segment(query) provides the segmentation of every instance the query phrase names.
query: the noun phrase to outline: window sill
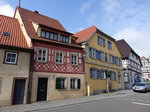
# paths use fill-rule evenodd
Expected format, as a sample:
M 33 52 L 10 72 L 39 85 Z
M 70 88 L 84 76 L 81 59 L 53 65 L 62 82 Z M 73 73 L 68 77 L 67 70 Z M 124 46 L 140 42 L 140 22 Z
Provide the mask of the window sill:
M 47 63 L 47 61 L 38 61 L 37 59 L 37 62 L 42 63 Z
M 4 62 L 3 64 L 13 65 L 17 65 L 17 63 L 10 63 Z
M 71 64 L 71 66 L 78 66 L 78 64 Z
M 76 88 L 74 89 L 70 89 L 70 91 L 78 91 L 80 89 Z
M 67 91 L 69 89 L 63 88 L 59 88 L 61 89 L 57 89 L 55 90 L 63 91 Z

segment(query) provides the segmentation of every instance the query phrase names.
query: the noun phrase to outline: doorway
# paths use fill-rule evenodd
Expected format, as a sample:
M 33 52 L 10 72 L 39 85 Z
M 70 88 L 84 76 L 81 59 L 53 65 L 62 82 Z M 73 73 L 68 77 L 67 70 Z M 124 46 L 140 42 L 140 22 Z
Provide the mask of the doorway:
M 23 104 L 24 102 L 24 98 L 25 88 L 25 84 L 26 80 L 24 79 L 15 79 L 14 93 L 13 96 L 13 104 Z
M 46 101 L 47 99 L 47 88 L 48 78 L 38 78 L 38 84 L 37 97 L 37 101 Z

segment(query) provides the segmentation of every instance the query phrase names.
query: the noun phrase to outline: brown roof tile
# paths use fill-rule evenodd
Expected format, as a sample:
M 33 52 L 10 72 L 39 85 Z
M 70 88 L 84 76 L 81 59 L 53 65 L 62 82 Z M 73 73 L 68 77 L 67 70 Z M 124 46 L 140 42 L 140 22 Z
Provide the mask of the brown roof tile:
M 128 58 L 130 55 L 132 49 L 131 48 L 128 44 L 123 38 L 122 40 L 120 40 L 116 41 L 116 44 L 122 56 L 122 58 Z
M 17 19 L 1 15 L 0 16 L 0 45 L 9 46 L 23 48 L 30 49 L 29 46 L 28 46 L 22 31 L 20 27 L 20 25 Z M 4 37 L 3 32 L 8 32 L 9 34 L 9 36 L 5 36 Z

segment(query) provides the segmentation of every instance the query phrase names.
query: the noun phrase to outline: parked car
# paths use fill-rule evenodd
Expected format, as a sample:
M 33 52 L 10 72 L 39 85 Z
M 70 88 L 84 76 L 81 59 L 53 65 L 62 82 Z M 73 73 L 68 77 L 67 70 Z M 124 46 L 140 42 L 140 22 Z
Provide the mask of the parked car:
M 137 82 L 133 87 L 133 91 L 136 92 L 146 92 L 150 91 L 150 83 L 144 82 Z

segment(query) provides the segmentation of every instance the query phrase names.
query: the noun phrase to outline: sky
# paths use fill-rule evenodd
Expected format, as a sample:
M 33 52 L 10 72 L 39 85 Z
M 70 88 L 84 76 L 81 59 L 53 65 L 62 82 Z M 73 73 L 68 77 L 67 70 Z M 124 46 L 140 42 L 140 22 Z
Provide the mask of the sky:
M 150 56 L 150 0 L 21 0 L 21 7 L 25 8 L 29 10 L 34 11 L 36 10 L 40 12 L 39 13 L 55 19 L 59 20 L 68 32 L 75 33 L 81 30 L 89 27 L 93 25 L 97 26 L 103 32 L 117 40 L 124 39 L 139 56 L 143 56 L 148 57 Z M 12 17 L 19 0 L 0 0 L 0 14 L 6 15 Z

